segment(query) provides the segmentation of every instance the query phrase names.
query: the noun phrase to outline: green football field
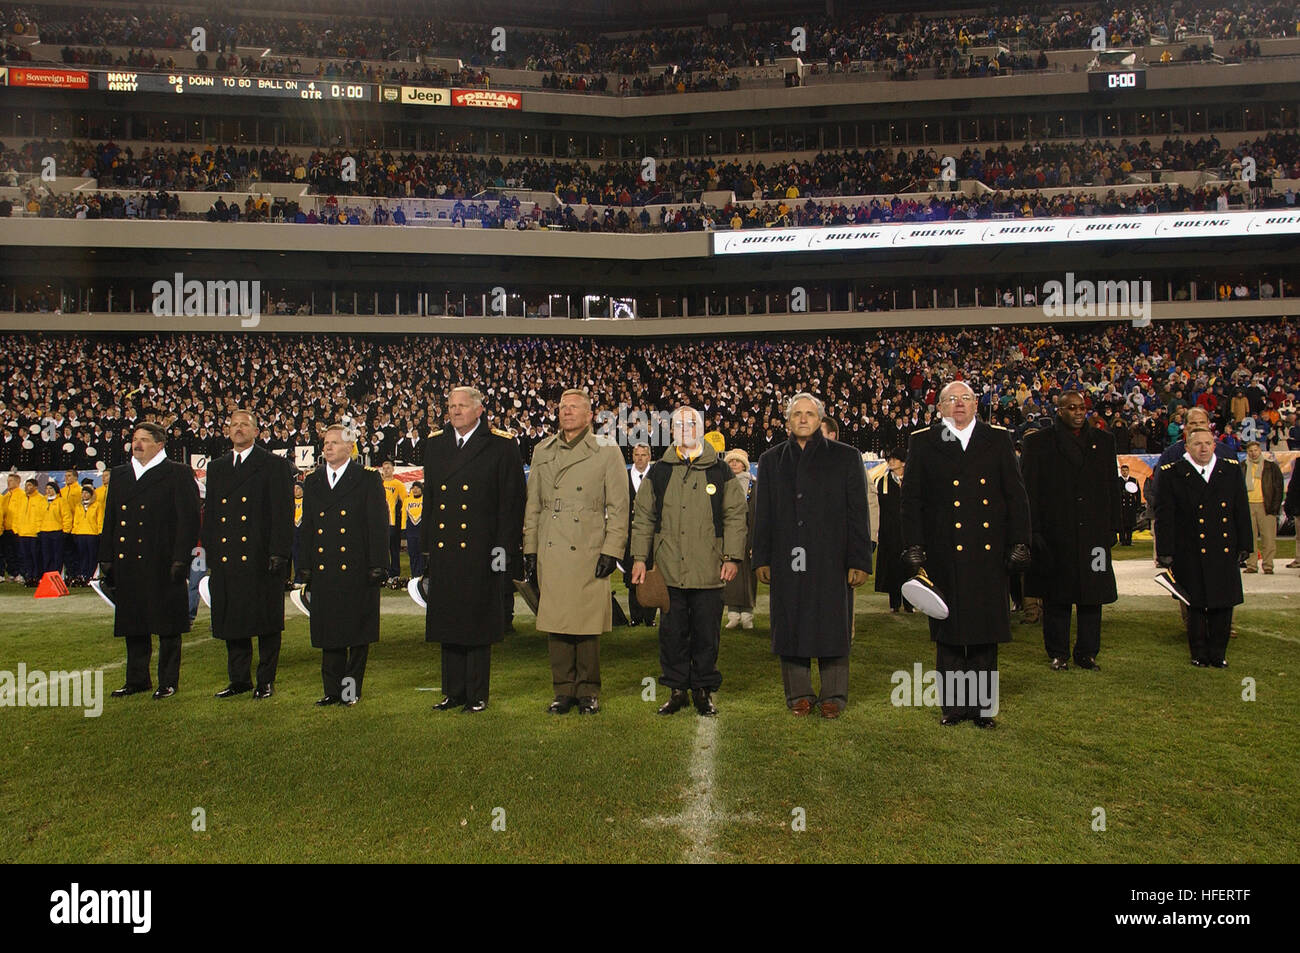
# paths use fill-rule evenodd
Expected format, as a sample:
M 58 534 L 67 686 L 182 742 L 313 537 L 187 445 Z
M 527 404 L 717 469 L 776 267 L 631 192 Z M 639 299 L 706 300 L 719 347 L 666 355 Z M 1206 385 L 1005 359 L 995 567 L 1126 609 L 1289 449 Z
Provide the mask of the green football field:
M 691 709 L 658 718 L 643 681 L 659 674 L 655 629 L 618 629 L 602 638 L 603 710 L 598 716 L 547 716 L 551 695 L 545 643 L 524 613 L 515 617 L 518 631 L 494 649 L 490 707 L 483 714 L 437 713 L 438 648 L 423 641 L 423 618 L 404 593 L 385 592 L 382 641 L 372 648 L 362 701 L 354 708 L 317 709 L 320 654 L 309 646 L 306 619 L 290 607 L 275 698 L 214 700 L 226 683 L 224 645 L 211 639 L 205 608 L 184 643 L 180 693 L 170 700 L 107 699 L 97 719 L 70 708 L 0 707 L 5 759 L 0 784 L 0 861 L 11 862 L 543 861 L 1048 862 L 1296 862 L 1300 824 L 1300 625 L 1300 570 L 1282 568 L 1295 551 L 1285 539 L 1275 589 L 1239 608 L 1226 671 L 1192 668 L 1174 602 L 1156 591 L 1125 597 L 1105 610 L 1100 672 L 1048 670 L 1037 625 L 1018 624 L 1001 654 L 1001 709 L 995 731 L 939 726 L 937 709 L 892 705 L 893 672 L 934 667 L 933 648 L 922 616 L 890 614 L 884 595 L 859 591 L 849 710 L 838 721 L 793 717 L 785 710 L 778 664 L 770 652 L 763 592 L 755 631 L 723 631 L 717 719 L 701 719 Z M 111 637 L 111 612 L 90 590 L 40 602 L 15 585 L 0 585 L 0 672 L 104 668 L 105 693 L 122 685 L 123 645 Z M 1150 559 L 1150 545 L 1141 543 L 1121 555 Z

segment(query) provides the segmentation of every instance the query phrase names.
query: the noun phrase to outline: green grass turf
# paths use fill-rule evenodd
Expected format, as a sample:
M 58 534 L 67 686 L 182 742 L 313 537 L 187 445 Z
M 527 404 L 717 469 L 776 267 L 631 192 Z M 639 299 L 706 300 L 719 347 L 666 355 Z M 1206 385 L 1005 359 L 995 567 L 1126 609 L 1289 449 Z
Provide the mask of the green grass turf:
M 1002 704 L 997 731 L 939 727 L 937 710 L 892 706 L 890 673 L 934 662 L 923 617 L 891 614 L 883 595 L 860 591 L 849 709 L 839 721 L 794 718 L 785 711 L 778 667 L 768 648 L 765 591 L 755 631 L 722 632 L 720 714 L 705 737 L 692 709 L 663 719 L 642 696 L 642 679 L 659 673 L 655 630 L 622 629 L 602 638 L 603 712 L 595 717 L 545 715 L 551 695 L 545 645 L 526 615 L 516 616 L 517 633 L 494 649 L 490 708 L 481 715 L 430 712 L 438 684 L 438 650 L 423 642 L 423 620 L 404 593 L 385 593 L 382 642 L 372 648 L 362 701 L 353 709 L 317 709 L 320 654 L 309 646 L 306 620 L 290 607 L 275 697 L 265 702 L 211 698 L 226 683 L 224 646 L 211 638 L 205 609 L 186 638 L 179 695 L 169 700 L 107 699 L 100 719 L 69 709 L 0 708 L 6 758 L 0 782 L 0 859 L 6 862 L 583 861 L 1162 861 L 1273 862 L 1300 860 L 1300 735 L 1295 726 L 1300 647 L 1294 612 L 1300 596 L 1300 573 L 1294 593 L 1264 596 L 1238 612 L 1228 671 L 1192 669 L 1172 601 L 1162 596 L 1127 597 L 1105 611 L 1100 672 L 1048 670 L 1037 626 L 1018 625 L 1001 655 Z M 110 611 L 88 590 L 36 603 L 28 590 L 0 585 L 0 671 L 105 666 L 105 691 L 122 684 L 123 645 L 111 637 Z M 708 737 L 713 773 L 701 779 L 696 745 Z M 1244 676 L 1257 679 L 1258 701 L 1241 700 Z M 207 831 L 191 830 L 194 807 L 206 811 Z M 1106 810 L 1106 831 L 1091 829 L 1096 807 Z M 491 829 L 496 807 L 505 809 L 505 831 Z M 803 808 L 807 830 L 793 831 L 794 809 Z

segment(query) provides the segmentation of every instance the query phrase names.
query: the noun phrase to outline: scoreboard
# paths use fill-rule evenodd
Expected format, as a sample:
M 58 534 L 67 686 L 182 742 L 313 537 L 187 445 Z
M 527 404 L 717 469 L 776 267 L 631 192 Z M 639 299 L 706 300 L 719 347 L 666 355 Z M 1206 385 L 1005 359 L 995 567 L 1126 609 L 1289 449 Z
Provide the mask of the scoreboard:
M 106 71 L 96 74 L 98 89 L 109 92 L 130 93 L 206 94 L 310 100 L 375 101 L 375 84 L 309 78 L 293 78 L 227 75 L 197 72 L 150 73 L 145 72 Z

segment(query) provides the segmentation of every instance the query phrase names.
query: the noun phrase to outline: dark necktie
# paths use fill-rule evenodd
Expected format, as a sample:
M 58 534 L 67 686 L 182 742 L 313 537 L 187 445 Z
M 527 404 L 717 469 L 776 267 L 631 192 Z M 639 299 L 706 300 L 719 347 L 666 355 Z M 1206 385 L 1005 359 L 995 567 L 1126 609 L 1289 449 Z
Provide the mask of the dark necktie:
M 457 436 L 457 449 L 463 448 L 465 440 L 464 436 Z
M 233 467 L 236 471 L 240 467 L 242 458 L 240 453 L 236 452 L 234 458 L 234 462 Z

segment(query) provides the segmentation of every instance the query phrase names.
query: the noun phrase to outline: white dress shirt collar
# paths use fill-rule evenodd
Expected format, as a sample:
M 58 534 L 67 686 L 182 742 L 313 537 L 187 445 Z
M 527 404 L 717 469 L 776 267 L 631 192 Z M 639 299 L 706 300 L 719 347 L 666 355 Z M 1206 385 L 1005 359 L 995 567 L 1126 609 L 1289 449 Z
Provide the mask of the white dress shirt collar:
M 246 462 L 253 448 L 253 445 L 251 445 L 243 451 L 233 451 L 233 458 L 238 464 L 242 464 Z
M 1217 456 L 1212 455 L 1208 464 L 1203 466 L 1195 462 L 1189 453 L 1184 452 L 1183 457 L 1194 469 L 1208 483 L 1217 462 Z
M 160 450 L 156 456 L 146 464 L 141 464 L 133 455 L 132 460 L 132 465 L 136 479 L 139 480 L 143 474 L 161 463 L 167 459 L 165 450 Z
M 470 430 L 462 436 L 453 426 L 453 431 L 458 442 L 461 445 L 468 441 L 477 430 L 481 424 L 481 417 Z
M 957 429 L 950 418 L 943 418 L 943 422 L 948 431 L 952 433 L 961 444 L 963 451 L 967 449 L 970 439 L 975 427 L 976 420 L 973 418 L 965 429 Z
M 327 463 L 326 467 L 327 477 L 327 482 L 332 489 L 344 473 L 350 462 L 346 460 L 338 469 L 331 468 Z

